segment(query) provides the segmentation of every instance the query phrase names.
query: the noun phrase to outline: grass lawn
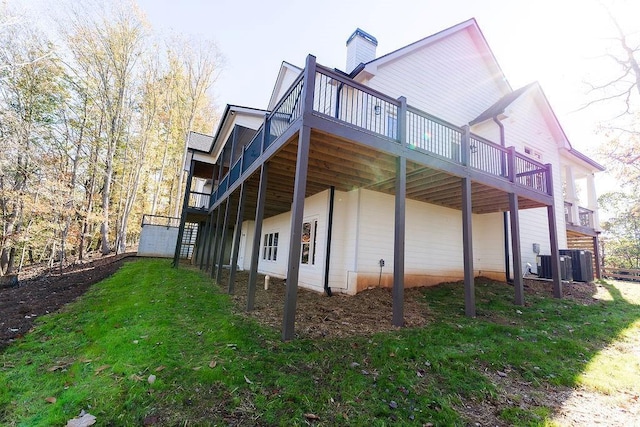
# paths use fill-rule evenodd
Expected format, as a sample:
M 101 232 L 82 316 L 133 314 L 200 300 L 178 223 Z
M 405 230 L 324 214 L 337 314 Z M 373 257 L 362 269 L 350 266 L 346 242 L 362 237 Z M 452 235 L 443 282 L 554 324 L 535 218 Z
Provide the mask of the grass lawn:
M 463 290 L 459 283 L 423 289 L 425 308 L 435 321 L 422 328 L 337 339 L 280 341 L 280 331 L 261 326 L 252 320 L 233 313 L 231 300 L 200 271 L 171 268 L 168 260 L 140 260 L 128 263 L 112 277 L 92 287 L 89 292 L 59 313 L 42 317 L 35 330 L 0 354 L 0 425 L 46 426 L 63 424 L 85 411 L 97 417 L 97 425 L 370 425 L 467 425 L 471 410 L 489 402 L 503 401 L 497 416 L 502 423 L 517 425 L 554 425 L 554 409 L 541 397 L 537 405 L 530 402 L 547 390 L 579 387 L 603 394 L 622 392 L 640 395 L 640 351 L 628 351 L 627 342 L 640 343 L 640 292 L 626 294 L 614 284 L 601 283 L 606 297 L 589 306 L 572 301 L 527 296 L 528 306 L 518 308 L 512 304 L 513 288 L 484 280 L 475 285 L 479 318 L 471 319 L 463 316 Z M 523 387 L 506 393 L 498 381 L 504 378 Z

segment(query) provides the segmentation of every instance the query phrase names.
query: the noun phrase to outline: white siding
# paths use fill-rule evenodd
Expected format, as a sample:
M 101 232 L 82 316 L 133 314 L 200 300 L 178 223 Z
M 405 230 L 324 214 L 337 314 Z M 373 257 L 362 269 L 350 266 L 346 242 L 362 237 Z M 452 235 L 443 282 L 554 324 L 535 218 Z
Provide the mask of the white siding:
M 474 268 L 478 276 L 487 276 L 504 280 L 505 265 L 504 260 L 504 236 L 503 213 L 490 213 L 492 214 L 473 215 L 473 223 L 472 225 L 473 233 Z
M 294 70 L 288 67 L 282 67 L 286 70 L 279 85 L 273 89 L 275 91 L 273 95 L 272 100 L 268 108 L 273 109 L 293 83 L 300 73 L 300 71 Z
M 436 281 L 457 280 L 463 277 L 463 262 L 462 215 L 460 211 L 407 199 L 406 211 L 405 270 L 408 285 L 430 284 Z M 382 270 L 381 286 L 390 286 L 392 282 L 394 251 L 394 196 L 367 190 L 361 190 L 357 253 L 357 272 L 360 277 L 367 276 L 375 279 L 380 274 L 379 259 L 385 259 L 385 265 Z M 504 272 L 504 258 L 502 224 L 502 217 L 499 213 L 498 214 L 473 215 L 474 267 L 476 274 L 494 273 L 494 277 Z
M 358 205 L 357 207 L 359 191 L 355 190 L 347 193 L 338 191 L 335 192 L 334 203 L 333 229 L 332 236 L 329 277 L 329 286 L 333 289 L 346 290 L 347 286 L 349 271 L 355 272 L 355 260 L 358 220 L 357 222 Z
M 559 247 L 564 249 L 567 245 L 566 230 L 562 184 L 562 173 L 560 165 L 560 156 L 557 142 L 552 134 L 540 108 L 535 102 L 534 94 L 531 90 L 512 103 L 509 109 L 509 117 L 502 121 L 505 127 L 505 142 L 507 146 L 514 146 L 519 153 L 524 153 L 525 145 L 541 153 L 543 157 L 540 162 L 544 164 L 551 163 L 552 170 L 554 198 Z M 540 243 L 541 254 L 550 254 L 550 246 L 549 231 L 546 208 L 525 209 L 519 211 L 522 261 L 522 269 L 526 272 L 526 264 L 530 263 L 535 273 L 536 255 L 533 251 L 533 243 Z M 487 138 L 495 137 L 495 131 L 487 124 L 480 127 L 474 128 L 474 132 Z
M 287 267 L 290 242 L 291 212 L 287 212 L 276 216 L 264 219 L 262 227 L 262 234 L 260 240 L 260 253 L 258 265 L 258 271 L 263 274 L 268 274 L 276 277 L 285 278 L 287 273 Z M 328 195 L 328 190 L 309 197 L 305 201 L 304 220 L 317 220 L 315 265 L 300 265 L 299 285 L 308 288 L 319 291 L 323 290 L 324 265 L 326 250 Z M 241 237 L 241 247 L 244 259 L 241 265 L 242 269 L 249 269 L 254 229 L 254 222 L 245 221 L 243 225 L 247 230 Z M 279 232 L 278 249 L 276 261 L 264 260 L 262 250 L 264 246 L 264 235 Z M 246 242 L 243 247 L 243 238 Z
M 411 54 L 379 66 L 374 77 L 368 82 L 369 86 L 395 98 L 405 95 L 408 104 L 448 121 L 456 125 L 463 125 L 476 117 L 504 95 L 488 65 L 480 54 L 468 30 L 464 30 L 453 34 L 435 43 L 426 46 Z

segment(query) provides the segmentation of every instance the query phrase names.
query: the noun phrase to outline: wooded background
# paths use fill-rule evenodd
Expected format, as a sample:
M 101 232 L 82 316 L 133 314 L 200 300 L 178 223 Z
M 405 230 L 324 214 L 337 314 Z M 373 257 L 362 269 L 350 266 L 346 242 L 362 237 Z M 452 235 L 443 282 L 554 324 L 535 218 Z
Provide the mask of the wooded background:
M 179 217 L 184 183 L 182 169 L 187 130 L 211 134 L 217 121 L 210 89 L 221 71 L 222 59 L 213 41 L 178 36 L 162 36 L 154 32 L 133 2 L 105 1 L 83 1 L 60 4 L 61 13 L 45 22 L 42 17 L 29 16 L 14 5 L 0 4 L 0 252 L 0 275 L 20 269 L 26 263 L 44 261 L 63 261 L 69 257 L 82 259 L 88 251 L 123 252 L 127 246 L 137 242 L 143 213 Z

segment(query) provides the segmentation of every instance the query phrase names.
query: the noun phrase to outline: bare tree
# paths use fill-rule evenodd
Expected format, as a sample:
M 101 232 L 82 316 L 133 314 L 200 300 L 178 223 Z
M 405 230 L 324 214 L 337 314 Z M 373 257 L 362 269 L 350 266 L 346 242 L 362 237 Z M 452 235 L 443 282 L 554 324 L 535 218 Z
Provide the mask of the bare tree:
M 108 9 L 102 4 L 92 4 L 93 10 L 74 11 L 71 20 L 71 25 L 67 40 L 77 63 L 82 69 L 86 77 L 93 82 L 92 86 L 96 92 L 96 98 L 105 117 L 105 138 L 104 171 L 102 193 L 101 251 L 104 255 L 110 252 L 110 216 L 111 188 L 113 180 L 115 154 L 119 146 L 125 144 L 125 133 L 127 128 L 125 107 L 128 94 L 132 89 L 134 69 L 141 51 L 145 34 L 143 22 L 135 9 L 126 7 L 119 3 L 120 8 Z M 100 11 L 97 16 L 93 14 L 96 10 Z

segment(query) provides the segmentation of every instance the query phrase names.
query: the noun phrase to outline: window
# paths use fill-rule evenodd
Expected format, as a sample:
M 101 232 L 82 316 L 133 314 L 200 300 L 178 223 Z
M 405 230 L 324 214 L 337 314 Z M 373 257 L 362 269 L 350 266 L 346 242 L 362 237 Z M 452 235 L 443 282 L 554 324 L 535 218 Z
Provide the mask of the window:
M 273 233 L 269 233 L 264 235 L 263 248 L 263 260 L 270 261 L 277 261 L 277 249 L 278 245 L 279 233 L 275 232 Z
M 542 162 L 542 155 L 540 152 L 533 149 L 529 147 L 525 146 L 524 149 L 525 154 L 531 158 L 539 162 Z
M 317 220 L 311 220 L 303 223 L 302 231 L 301 244 L 302 245 L 301 252 L 301 264 L 306 265 L 315 265 L 316 253 L 316 244 L 317 224 Z

